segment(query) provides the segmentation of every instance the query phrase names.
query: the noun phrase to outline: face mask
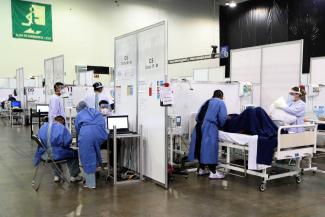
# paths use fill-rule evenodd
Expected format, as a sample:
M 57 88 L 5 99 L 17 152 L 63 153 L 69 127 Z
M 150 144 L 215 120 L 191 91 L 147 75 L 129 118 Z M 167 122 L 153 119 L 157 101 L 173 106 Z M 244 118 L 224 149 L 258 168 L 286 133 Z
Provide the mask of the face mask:
M 68 93 L 65 88 L 62 88 L 60 91 L 61 96 L 64 97 L 68 97 L 67 93 L 68 95 Z
M 102 108 L 101 111 L 102 114 L 105 115 L 109 115 L 110 114 L 110 110 L 107 108 Z
M 291 104 L 294 100 L 294 96 L 289 94 L 287 98 L 287 104 Z

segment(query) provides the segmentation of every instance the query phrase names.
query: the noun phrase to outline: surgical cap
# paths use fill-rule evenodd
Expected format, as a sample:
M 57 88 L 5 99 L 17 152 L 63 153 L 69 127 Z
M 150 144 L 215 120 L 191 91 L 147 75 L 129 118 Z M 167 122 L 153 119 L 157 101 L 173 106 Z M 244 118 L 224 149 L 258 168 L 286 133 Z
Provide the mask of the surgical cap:
M 76 110 L 78 113 L 84 109 L 87 108 L 87 105 L 85 101 L 80 101 L 82 102 L 79 102 L 76 108 Z

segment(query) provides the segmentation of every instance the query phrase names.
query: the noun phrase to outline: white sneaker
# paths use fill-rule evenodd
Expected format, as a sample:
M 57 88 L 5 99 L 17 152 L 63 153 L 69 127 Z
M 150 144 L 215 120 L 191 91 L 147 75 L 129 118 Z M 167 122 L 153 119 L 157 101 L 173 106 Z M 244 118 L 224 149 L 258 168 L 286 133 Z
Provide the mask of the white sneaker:
M 225 178 L 225 175 L 224 174 L 217 171 L 214 173 L 210 172 L 209 179 L 221 179 Z
M 200 168 L 197 174 L 199 175 L 197 176 L 202 176 L 210 174 L 209 173 L 209 171 L 208 170 L 204 170 Z
M 96 189 L 96 187 L 90 187 L 86 185 L 82 186 L 85 188 L 92 189 Z
M 57 182 L 55 183 L 60 182 L 60 177 L 58 176 L 54 176 L 54 182 Z
M 79 176 L 74 177 L 70 177 L 70 181 L 73 182 L 78 182 L 83 181 L 83 177 L 82 177 L 78 175 Z

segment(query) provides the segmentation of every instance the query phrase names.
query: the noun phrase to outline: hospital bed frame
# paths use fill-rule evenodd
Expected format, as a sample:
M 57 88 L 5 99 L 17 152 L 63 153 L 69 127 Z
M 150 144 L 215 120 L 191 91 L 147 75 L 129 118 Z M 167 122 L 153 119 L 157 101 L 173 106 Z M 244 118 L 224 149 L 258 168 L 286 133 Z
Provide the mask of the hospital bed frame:
M 261 170 L 251 170 L 247 169 L 244 156 L 244 165 L 245 166 L 231 163 L 231 150 L 241 150 L 245 157 L 249 150 L 248 145 L 244 145 L 236 144 L 224 141 L 219 142 L 220 150 L 224 147 L 226 148 L 226 162 L 220 162 L 219 166 L 225 169 L 226 173 L 229 173 L 230 170 L 246 174 L 257 176 L 263 178 L 262 182 L 259 187 L 260 191 L 265 191 L 267 182 L 271 180 L 277 179 L 285 177 L 296 177 L 296 182 L 299 183 L 302 181 L 301 176 L 302 172 L 307 171 L 315 171 L 318 169 L 316 167 L 312 167 L 312 158 L 316 151 L 317 126 L 313 124 L 309 124 L 305 125 L 300 125 L 282 126 L 278 128 L 278 144 L 276 152 L 274 154 L 274 159 L 272 165 L 265 168 Z M 303 132 L 299 133 L 281 134 L 282 131 L 290 128 L 303 128 L 307 129 Z M 269 174 L 267 169 L 271 167 L 282 168 L 289 171 L 278 174 Z M 295 160 L 295 165 L 287 164 L 280 164 L 275 162 L 281 160 Z M 308 161 L 308 166 L 304 168 L 301 168 L 301 162 L 305 157 Z

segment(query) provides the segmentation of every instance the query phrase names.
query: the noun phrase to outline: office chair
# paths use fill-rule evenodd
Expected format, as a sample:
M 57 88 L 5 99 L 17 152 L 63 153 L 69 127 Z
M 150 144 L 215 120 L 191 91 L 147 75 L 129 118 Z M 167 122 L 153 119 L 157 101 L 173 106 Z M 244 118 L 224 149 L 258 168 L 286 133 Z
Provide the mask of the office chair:
M 71 182 L 70 181 L 64 174 L 64 173 L 59 166 L 59 165 L 68 163 L 67 162 L 67 160 L 59 160 L 57 161 L 53 160 L 52 155 L 52 154 L 46 146 L 42 144 L 41 140 L 36 136 L 34 135 L 33 134 L 32 139 L 37 145 L 37 149 L 39 147 L 45 149 L 48 157 L 45 159 L 41 158 L 41 162 L 36 166 L 33 177 L 32 182 L 32 186 L 35 191 L 38 191 L 41 183 L 42 178 L 44 174 L 45 173 L 42 173 L 38 181 L 38 183 L 36 179 L 38 174 L 38 172 L 41 166 L 45 167 L 50 166 L 52 170 L 57 170 L 60 178 L 64 182 L 69 184 Z

